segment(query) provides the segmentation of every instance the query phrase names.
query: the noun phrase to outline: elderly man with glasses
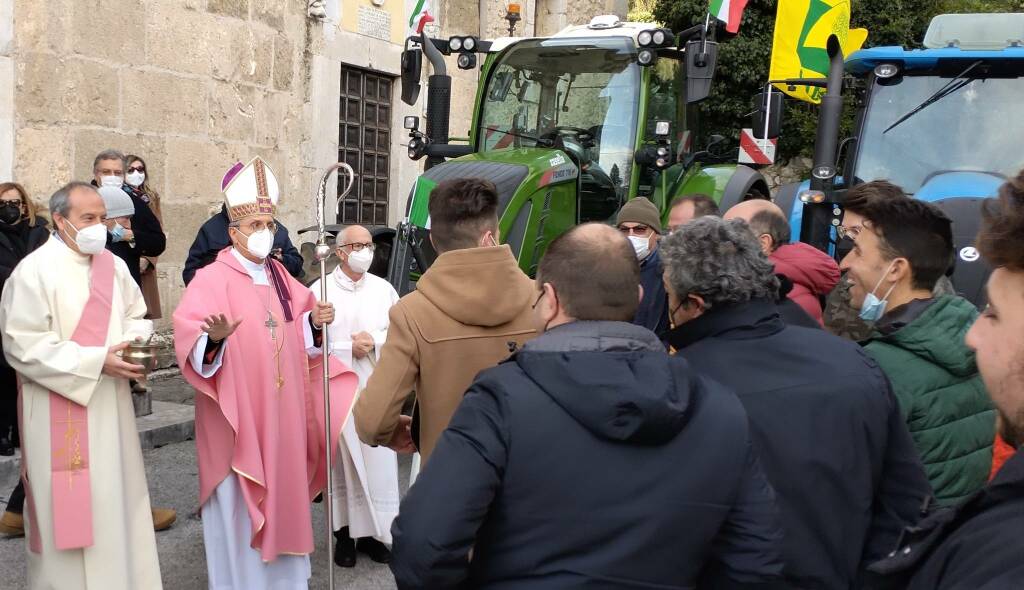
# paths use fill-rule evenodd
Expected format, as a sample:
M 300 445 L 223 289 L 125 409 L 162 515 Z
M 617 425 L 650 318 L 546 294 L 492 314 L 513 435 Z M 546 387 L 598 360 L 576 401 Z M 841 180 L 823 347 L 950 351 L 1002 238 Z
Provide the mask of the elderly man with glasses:
M 632 323 L 648 328 L 663 339 L 669 327 L 667 298 L 662 279 L 663 270 L 658 248 L 662 226 L 660 213 L 655 205 L 645 197 L 637 197 L 624 205 L 619 212 L 616 221 L 616 226 L 629 240 L 640 263 L 640 282 L 643 292 L 642 299 Z
M 339 567 L 354 567 L 358 550 L 377 563 L 389 563 L 392 554 L 384 544 L 391 544 L 391 524 L 397 515 L 400 498 L 398 483 L 396 452 L 385 446 L 370 446 L 360 442 L 353 421 L 348 421 L 343 429 L 336 460 L 333 465 L 335 535 L 337 539 L 334 560 Z M 352 225 L 343 229 L 337 236 L 335 248 L 340 263 L 326 279 L 327 299 L 339 311 L 329 329 L 331 353 L 356 372 L 360 388 L 365 387 L 376 365 L 388 333 L 390 309 L 400 298 L 389 282 L 368 272 L 373 261 L 375 249 L 371 234 L 364 226 Z M 315 293 L 321 293 L 321 283 L 318 279 L 310 288 Z

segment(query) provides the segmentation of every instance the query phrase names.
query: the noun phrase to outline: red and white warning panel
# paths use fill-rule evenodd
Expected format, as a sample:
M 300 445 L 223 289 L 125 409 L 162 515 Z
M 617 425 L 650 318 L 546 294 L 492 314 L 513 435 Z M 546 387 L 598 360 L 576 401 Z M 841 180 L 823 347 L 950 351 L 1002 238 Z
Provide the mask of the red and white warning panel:
M 774 163 L 778 138 L 766 139 L 756 139 L 751 128 L 741 129 L 738 162 L 748 164 L 769 165 Z

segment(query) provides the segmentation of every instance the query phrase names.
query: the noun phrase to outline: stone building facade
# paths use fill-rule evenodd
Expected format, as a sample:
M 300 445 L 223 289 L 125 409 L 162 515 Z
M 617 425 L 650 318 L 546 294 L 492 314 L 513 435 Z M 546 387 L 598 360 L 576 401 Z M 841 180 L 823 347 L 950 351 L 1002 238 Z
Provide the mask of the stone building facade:
M 420 113 L 422 105 L 408 107 L 401 102 L 397 78 L 409 11 L 407 0 L 321 0 L 326 19 L 311 18 L 308 0 L 9 0 L 0 2 L 0 179 L 21 182 L 41 206 L 60 185 L 74 179 L 90 180 L 93 155 L 109 146 L 144 157 L 161 198 L 168 248 L 158 265 L 164 317 L 168 318 L 182 292 L 181 272 L 188 248 L 201 224 L 220 206 L 219 183 L 228 166 L 260 154 L 277 172 L 283 193 L 279 214 L 296 245 L 309 240 L 296 231 L 313 224 L 313 194 L 322 170 L 341 156 L 359 165 L 361 191 L 346 209 L 348 220 L 393 225 L 404 210 L 405 200 L 421 165 L 406 158 L 402 117 Z M 517 28 L 517 36 L 548 35 L 602 13 L 626 14 L 626 0 L 520 0 L 524 18 Z M 506 0 L 431 0 L 441 26 L 438 35 L 475 34 L 487 38 L 506 34 Z M 454 66 L 452 135 L 467 135 L 476 71 L 460 72 Z

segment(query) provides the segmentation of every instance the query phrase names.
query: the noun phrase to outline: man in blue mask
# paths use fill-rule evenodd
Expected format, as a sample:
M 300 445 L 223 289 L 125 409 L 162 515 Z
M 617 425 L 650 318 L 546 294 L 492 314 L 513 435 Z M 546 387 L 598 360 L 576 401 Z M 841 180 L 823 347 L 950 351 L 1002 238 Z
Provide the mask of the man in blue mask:
M 995 415 L 978 372 L 973 352 L 964 345 L 964 336 L 979 313 L 970 302 L 956 295 L 933 296 L 932 289 L 953 263 L 953 244 L 950 219 L 933 205 L 906 196 L 899 187 L 881 180 L 856 186 L 847 193 L 842 232 L 854 241 L 853 248 L 840 264 L 850 283 L 851 302 L 864 321 L 873 322 L 872 334 L 861 344 L 883 369 L 890 380 L 938 501 L 947 505 L 969 496 L 984 485 L 990 472 L 995 423 Z

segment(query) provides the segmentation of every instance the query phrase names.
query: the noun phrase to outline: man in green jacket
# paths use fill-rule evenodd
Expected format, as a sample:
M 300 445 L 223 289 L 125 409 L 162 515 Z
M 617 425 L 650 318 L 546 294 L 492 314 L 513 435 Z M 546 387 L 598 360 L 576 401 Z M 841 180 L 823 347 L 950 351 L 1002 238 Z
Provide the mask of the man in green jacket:
M 888 182 L 878 181 L 857 186 L 847 193 L 842 230 L 854 241 L 854 248 L 841 262 L 850 284 L 851 301 L 863 320 L 875 323 L 871 335 L 862 344 L 888 376 L 939 503 L 951 504 L 984 487 L 990 470 L 995 430 L 995 415 L 978 372 L 973 352 L 964 345 L 964 337 L 978 314 L 972 303 L 956 295 L 933 296 L 932 289 L 953 262 L 953 246 L 950 219 L 934 206 L 906 196 L 900 188 Z

